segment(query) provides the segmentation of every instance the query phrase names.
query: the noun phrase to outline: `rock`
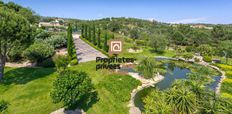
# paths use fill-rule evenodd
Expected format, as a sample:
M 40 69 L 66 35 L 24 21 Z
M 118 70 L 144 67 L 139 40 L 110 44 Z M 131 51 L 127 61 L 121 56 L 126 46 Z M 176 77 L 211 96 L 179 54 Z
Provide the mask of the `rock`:
M 72 110 L 66 110 L 63 108 L 61 108 L 49 114 L 87 114 L 82 110 L 78 109 Z
M 136 107 L 132 107 L 131 109 L 130 107 L 129 114 L 141 114 L 141 113 L 140 109 Z

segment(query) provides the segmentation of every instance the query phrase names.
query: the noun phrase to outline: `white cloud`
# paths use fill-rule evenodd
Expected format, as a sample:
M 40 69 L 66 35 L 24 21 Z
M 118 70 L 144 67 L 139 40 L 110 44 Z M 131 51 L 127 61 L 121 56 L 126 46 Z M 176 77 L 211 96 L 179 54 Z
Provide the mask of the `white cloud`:
M 173 24 L 177 24 L 184 23 L 182 24 L 193 23 L 204 23 L 206 20 L 206 18 L 190 18 L 188 19 L 184 19 L 176 21 L 171 22 L 169 22 Z

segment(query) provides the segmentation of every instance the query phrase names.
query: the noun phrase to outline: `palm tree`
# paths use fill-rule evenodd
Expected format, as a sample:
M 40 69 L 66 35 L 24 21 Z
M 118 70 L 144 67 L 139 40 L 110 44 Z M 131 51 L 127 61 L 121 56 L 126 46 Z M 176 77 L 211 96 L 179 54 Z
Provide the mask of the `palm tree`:
M 166 100 L 165 97 L 165 93 L 161 91 L 160 91 L 157 89 L 153 90 L 152 91 L 152 92 L 147 95 L 143 100 L 144 104 L 145 103 L 144 107 L 145 109 L 145 113 L 148 114 L 169 114 L 171 112 L 171 108 L 170 105 L 167 104 L 165 100 Z
M 146 58 L 144 59 L 140 62 L 138 66 L 138 70 L 144 77 L 145 78 L 153 78 L 153 77 L 155 73 L 155 65 L 156 67 L 155 62 L 154 60 L 149 58 Z
M 207 92 L 207 94 L 205 94 L 204 99 L 201 100 L 202 104 L 200 105 L 202 106 L 198 108 L 200 109 L 201 113 L 212 114 L 231 114 L 232 110 L 232 104 L 231 99 L 226 99 L 228 98 L 221 97 L 214 92 Z
M 206 83 L 208 78 L 205 78 L 207 77 L 200 75 L 202 74 L 196 73 L 189 73 L 191 74 L 187 74 L 189 80 L 188 81 L 189 84 L 192 91 L 196 94 L 198 99 L 202 98 L 201 97 L 202 92 L 206 91 L 204 90 L 205 88 L 205 81 Z
M 181 82 L 178 83 L 181 85 L 177 86 L 179 84 L 173 84 L 176 85 L 169 90 L 171 91 L 167 91 L 167 103 L 173 107 L 173 111 L 174 113 L 185 114 L 194 113 L 196 110 L 196 97 L 194 93 L 190 91 L 187 87 L 183 86 L 185 82 L 183 80 L 181 84 Z

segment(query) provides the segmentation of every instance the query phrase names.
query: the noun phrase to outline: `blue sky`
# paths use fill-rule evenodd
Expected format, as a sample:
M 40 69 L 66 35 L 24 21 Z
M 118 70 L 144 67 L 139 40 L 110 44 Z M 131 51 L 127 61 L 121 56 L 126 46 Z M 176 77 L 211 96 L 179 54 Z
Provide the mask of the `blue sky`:
M 154 19 L 162 22 L 181 23 L 202 23 L 225 24 L 232 24 L 232 0 L 4 0 L 7 1 L 13 1 L 17 3 L 26 7 L 29 7 L 35 11 L 40 15 L 45 16 L 50 16 L 63 17 L 83 19 L 97 19 L 107 17 L 133 17 L 147 19 Z

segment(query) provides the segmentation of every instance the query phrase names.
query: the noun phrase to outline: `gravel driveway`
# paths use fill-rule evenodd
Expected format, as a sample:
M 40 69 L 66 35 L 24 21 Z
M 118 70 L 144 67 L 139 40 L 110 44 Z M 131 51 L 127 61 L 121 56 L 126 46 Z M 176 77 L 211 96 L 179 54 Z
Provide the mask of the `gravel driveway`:
M 77 56 L 79 63 L 84 62 L 86 62 L 96 60 L 96 57 L 100 57 L 104 58 L 102 57 L 106 58 L 107 56 L 103 54 L 99 51 L 89 45 L 79 38 L 81 36 L 77 34 L 73 34 L 73 37 L 75 45 Z

